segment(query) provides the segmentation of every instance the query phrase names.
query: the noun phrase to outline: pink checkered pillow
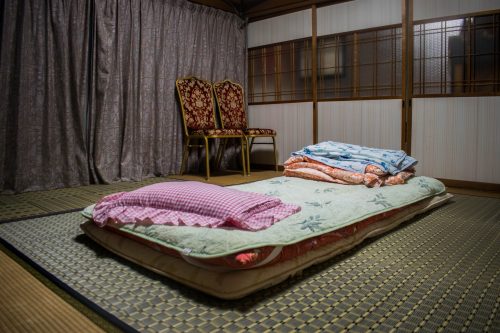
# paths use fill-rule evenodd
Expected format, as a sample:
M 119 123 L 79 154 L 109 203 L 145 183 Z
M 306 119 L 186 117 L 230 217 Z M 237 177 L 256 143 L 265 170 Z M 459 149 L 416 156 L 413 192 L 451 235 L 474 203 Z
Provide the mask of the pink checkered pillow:
M 105 197 L 98 202 L 93 211 L 93 219 L 97 225 L 103 226 L 110 221 L 120 224 L 138 223 L 143 224 L 162 224 L 180 226 L 223 227 L 233 227 L 253 231 L 263 229 L 288 216 L 300 211 L 300 206 L 285 204 L 276 198 L 257 193 L 249 192 L 193 181 L 167 182 L 147 186 L 131 192 L 120 192 Z

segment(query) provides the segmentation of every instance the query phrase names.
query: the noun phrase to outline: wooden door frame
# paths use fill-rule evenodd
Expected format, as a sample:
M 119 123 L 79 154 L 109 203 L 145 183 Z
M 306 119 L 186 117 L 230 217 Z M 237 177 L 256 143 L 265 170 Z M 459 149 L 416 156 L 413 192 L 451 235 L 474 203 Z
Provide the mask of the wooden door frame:
M 413 86 L 413 0 L 402 0 L 402 83 L 402 87 L 401 134 L 401 149 L 403 150 L 409 155 L 411 154 L 412 124 L 412 108 Z

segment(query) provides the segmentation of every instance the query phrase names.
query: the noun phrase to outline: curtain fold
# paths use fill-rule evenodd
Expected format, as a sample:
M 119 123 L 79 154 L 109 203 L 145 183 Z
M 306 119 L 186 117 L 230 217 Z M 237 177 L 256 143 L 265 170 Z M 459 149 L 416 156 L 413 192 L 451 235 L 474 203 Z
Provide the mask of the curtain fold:
M 244 29 L 240 19 L 233 14 L 181 0 L 162 1 L 158 0 L 110 0 L 95 2 L 95 37 L 93 65 L 93 89 L 92 93 L 90 151 L 92 176 L 99 182 L 112 182 L 122 180 L 137 180 L 156 175 L 166 175 L 179 172 L 182 152 L 182 139 L 181 114 L 175 94 L 175 82 L 176 78 L 194 75 L 212 81 L 228 78 L 244 83 L 246 54 Z
M 246 71 L 246 52 L 243 22 L 236 15 L 182 0 L 13 0 L 0 3 L 0 116 L 0 193 L 33 191 L 125 180 L 139 180 L 153 176 L 173 174 L 180 170 L 182 150 L 181 112 L 176 99 L 175 79 L 193 75 L 212 81 L 227 79 L 245 83 Z
M 7 1 L 2 3 L 0 38 L 0 100 L 0 189 L 2 193 L 19 192 L 66 187 L 89 184 L 89 177 L 83 128 L 84 116 L 87 108 L 88 60 L 88 35 L 89 5 L 87 0 L 65 0 L 27 1 Z

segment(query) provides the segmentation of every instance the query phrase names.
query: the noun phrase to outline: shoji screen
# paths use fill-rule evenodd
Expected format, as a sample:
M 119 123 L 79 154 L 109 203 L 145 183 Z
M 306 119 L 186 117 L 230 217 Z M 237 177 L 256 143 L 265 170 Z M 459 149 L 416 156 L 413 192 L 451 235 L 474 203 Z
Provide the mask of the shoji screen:
M 334 71 L 325 69 L 324 79 L 320 69 L 318 113 L 318 141 L 332 140 L 382 148 L 401 149 L 401 81 L 401 64 L 394 61 L 395 56 L 401 58 L 401 0 L 355 0 L 318 8 L 317 27 L 320 57 L 322 44 L 329 44 L 323 51 L 328 57 L 328 53 L 337 53 L 333 65 Z M 393 71 L 392 87 L 384 88 L 380 82 L 381 73 Z M 388 46 L 392 50 L 386 55 L 393 64 L 385 64 L 383 60 L 377 59 Z M 373 56 L 368 60 L 363 50 L 368 48 Z M 376 27 L 391 27 L 377 32 Z M 336 38 L 339 44 L 334 45 Z M 370 96 L 378 96 L 372 100 Z M 372 74 L 366 75 L 368 70 Z M 327 38 L 322 36 L 332 36 Z
M 417 21 L 435 18 L 446 17 L 487 11 L 498 10 L 500 7 L 500 0 L 448 0 L 444 1 L 440 0 L 439 1 L 433 0 L 413 0 L 413 17 L 414 21 Z
M 250 23 L 248 27 L 248 48 L 259 46 L 272 44 L 290 40 L 294 40 L 312 36 L 312 32 L 311 9 L 305 10 L 296 12 Z
M 291 153 L 298 150 L 307 145 L 312 144 L 313 140 L 312 130 L 313 126 L 312 107 L 312 102 L 305 102 L 301 103 L 269 104 L 249 105 L 249 122 L 251 126 L 266 128 L 274 128 L 277 132 L 277 137 L 278 163 L 281 164 L 289 157 Z M 273 164 L 273 153 L 268 145 L 255 145 L 252 151 L 252 163 L 263 164 Z
M 400 149 L 401 118 L 400 116 L 401 100 L 397 99 L 382 99 L 378 100 L 345 101 L 327 102 L 320 102 L 318 106 L 319 119 L 318 124 L 318 142 L 330 140 L 374 147 L 383 147 L 389 149 Z
M 249 105 L 248 111 L 249 125 L 257 127 L 272 128 L 277 129 L 277 137 L 278 163 L 282 164 L 289 157 L 291 153 L 313 143 L 312 102 L 291 102 L 289 103 L 276 103 Z M 248 48 L 252 48 L 311 37 L 312 32 L 311 9 L 250 23 L 248 27 Z M 269 145 L 255 145 L 252 151 L 252 163 L 263 164 L 273 164 L 272 151 Z
M 340 33 L 348 31 L 353 31 L 394 24 L 401 24 L 401 0 L 356 0 L 344 2 L 339 4 L 328 6 L 318 8 L 317 19 L 318 19 L 317 28 L 318 36 Z
M 498 81 L 499 42 L 498 11 L 500 7 L 500 1 L 482 0 L 449 0 L 445 1 L 423 0 L 413 0 L 413 9 L 415 26 L 414 57 L 414 76 L 415 80 L 412 113 L 412 155 L 420 161 L 417 167 L 418 173 L 445 179 L 500 184 L 500 100 L 498 86 L 494 78 L 490 86 L 487 79 L 496 75 Z M 470 70 L 465 70 L 461 67 L 454 67 L 452 39 L 460 39 L 464 32 L 470 35 L 463 40 L 476 38 L 477 44 L 464 43 L 459 40 L 458 48 L 472 48 L 471 57 L 479 57 Z M 479 36 L 483 33 L 487 35 L 493 33 L 492 41 L 485 43 L 486 50 L 472 49 L 480 43 Z M 475 26 L 471 33 L 470 27 L 479 22 L 478 14 L 481 20 L 486 16 L 492 16 L 492 25 Z M 487 73 L 478 78 L 474 77 L 482 63 Z M 432 75 L 437 72 L 443 73 L 432 80 Z M 438 45 L 441 51 L 433 51 Z M 440 63 L 435 63 L 436 55 Z M 468 60 L 458 59 L 461 63 Z M 455 78 L 460 73 L 460 79 Z M 469 77 L 468 81 L 462 78 Z

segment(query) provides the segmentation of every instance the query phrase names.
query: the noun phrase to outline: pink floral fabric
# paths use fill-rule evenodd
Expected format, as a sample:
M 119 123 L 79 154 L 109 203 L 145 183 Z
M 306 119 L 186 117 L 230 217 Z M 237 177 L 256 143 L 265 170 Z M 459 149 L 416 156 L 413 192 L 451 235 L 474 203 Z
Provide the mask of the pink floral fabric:
M 310 159 L 307 159 L 307 157 L 298 156 L 294 156 L 294 159 L 298 161 L 291 163 L 285 163 L 285 170 L 290 170 L 301 169 L 296 171 L 296 173 L 299 172 L 306 173 L 309 169 L 314 171 L 309 172 L 317 176 L 318 172 L 328 176 L 329 181 L 334 182 L 345 184 L 362 184 L 364 180 L 364 175 L 332 167 Z
M 212 129 L 216 127 L 214 115 L 214 106 L 211 83 L 192 77 L 191 78 L 179 79 L 176 82 L 180 100 L 183 106 L 186 125 L 189 130 L 195 130 Z
M 300 178 L 313 180 L 326 182 L 330 182 L 344 184 L 348 184 L 340 180 L 332 177 L 318 170 L 310 168 L 297 168 L 295 169 L 285 169 L 283 174 L 288 177 L 296 177 Z
M 379 187 L 385 185 L 394 185 L 403 184 L 416 173 L 413 168 L 402 171 L 393 176 L 385 172 L 378 167 L 373 165 L 368 165 L 365 170 L 365 173 L 358 173 L 333 167 L 301 155 L 293 155 L 284 164 L 284 175 L 294 177 L 344 184 L 363 184 L 368 187 Z
M 280 199 L 257 193 L 247 192 L 215 185 L 192 181 L 183 182 L 167 182 L 147 186 L 131 192 L 120 192 L 105 197 L 98 202 L 93 211 L 93 220 L 98 226 L 103 226 L 110 222 L 117 224 L 161 224 L 177 226 L 220 227 L 232 227 L 252 231 L 264 229 L 292 214 L 300 211 L 300 206 L 283 203 Z

